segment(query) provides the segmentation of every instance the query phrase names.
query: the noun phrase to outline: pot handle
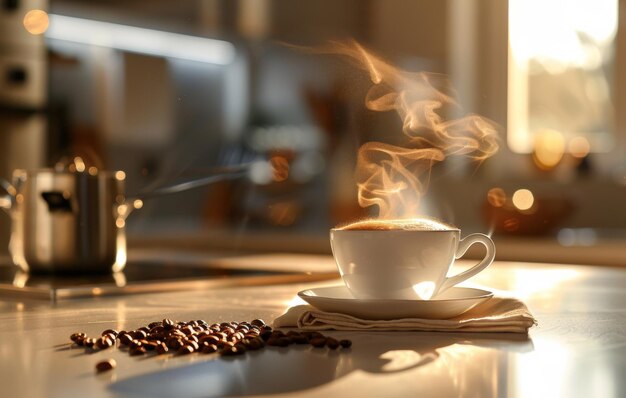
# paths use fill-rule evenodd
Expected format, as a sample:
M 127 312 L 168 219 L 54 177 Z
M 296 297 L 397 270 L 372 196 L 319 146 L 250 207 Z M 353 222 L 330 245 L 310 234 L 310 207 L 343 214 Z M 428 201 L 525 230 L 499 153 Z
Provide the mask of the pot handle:
M 0 178 L 0 187 L 7 195 L 0 195 L 0 208 L 8 212 L 12 209 L 16 198 L 17 192 L 14 186 L 4 179 Z

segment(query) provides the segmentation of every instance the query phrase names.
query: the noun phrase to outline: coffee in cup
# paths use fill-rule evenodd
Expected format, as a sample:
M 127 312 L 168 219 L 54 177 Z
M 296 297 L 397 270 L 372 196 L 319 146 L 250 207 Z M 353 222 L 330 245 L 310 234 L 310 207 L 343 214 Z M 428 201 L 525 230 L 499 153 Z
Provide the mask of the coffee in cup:
M 421 218 L 397 220 L 366 220 L 330 230 L 331 248 L 343 281 L 356 299 L 415 299 L 428 300 L 451 287 L 479 273 L 494 261 L 495 253 L 495 245 L 489 237 L 483 234 L 473 234 L 461 239 L 459 229 L 431 219 Z M 480 243 L 486 247 L 486 255 L 477 265 L 455 276 L 447 277 L 447 273 L 455 260 L 463 256 L 467 249 L 475 243 Z

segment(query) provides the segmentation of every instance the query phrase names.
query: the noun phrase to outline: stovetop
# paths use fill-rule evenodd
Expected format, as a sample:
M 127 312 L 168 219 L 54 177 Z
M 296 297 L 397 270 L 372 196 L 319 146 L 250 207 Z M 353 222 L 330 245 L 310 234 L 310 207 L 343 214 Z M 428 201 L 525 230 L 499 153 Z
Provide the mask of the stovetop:
M 337 277 L 336 272 L 322 269 L 318 272 L 304 271 L 294 271 L 286 269 L 270 269 L 274 267 L 260 267 L 253 260 L 248 268 L 245 261 L 234 261 L 232 266 L 221 257 L 215 262 L 215 257 L 180 255 L 163 256 L 140 256 L 130 260 L 123 271 L 105 275 L 62 275 L 28 274 L 9 264 L 0 264 L 0 296 L 11 296 L 21 298 L 44 299 L 53 301 L 67 299 L 130 294 L 218 288 L 223 287 L 264 285 L 306 282 L 330 279 Z

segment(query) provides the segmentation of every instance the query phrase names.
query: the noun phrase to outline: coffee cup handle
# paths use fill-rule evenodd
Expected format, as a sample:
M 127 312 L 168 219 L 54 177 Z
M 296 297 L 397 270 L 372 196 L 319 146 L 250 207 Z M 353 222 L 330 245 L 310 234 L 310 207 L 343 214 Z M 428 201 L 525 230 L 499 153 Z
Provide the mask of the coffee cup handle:
M 455 256 L 455 260 L 461 258 L 469 248 L 471 246 L 476 243 L 482 244 L 486 249 L 486 255 L 480 263 L 461 273 L 451 277 L 446 278 L 438 292 L 440 293 L 466 280 L 482 271 L 493 262 L 496 252 L 495 246 L 492 240 L 487 235 L 476 233 L 467 236 L 460 240 Z

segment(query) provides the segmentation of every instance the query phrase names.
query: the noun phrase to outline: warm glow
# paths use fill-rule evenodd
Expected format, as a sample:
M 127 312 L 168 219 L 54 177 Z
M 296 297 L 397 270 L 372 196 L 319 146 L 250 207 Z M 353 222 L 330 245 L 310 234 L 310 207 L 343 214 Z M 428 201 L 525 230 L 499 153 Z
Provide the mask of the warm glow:
M 98 169 L 96 167 L 92 166 L 90 168 L 89 166 L 88 173 L 93 176 L 97 175 L 98 171 Z
M 531 297 L 539 293 L 558 290 L 559 286 L 581 277 L 583 275 L 581 271 L 571 268 L 553 268 L 555 269 L 536 271 L 538 270 L 516 270 L 510 279 L 515 283 L 510 289 L 516 293 L 521 299 Z M 559 305 L 559 303 L 550 303 L 553 305 Z
M 115 177 L 116 179 L 121 181 L 125 179 L 126 177 L 126 176 L 125 172 L 121 171 L 118 171 L 115 173 Z
M 114 274 L 121 270 L 125 267 L 127 260 L 126 240 L 126 236 L 123 230 L 119 230 L 117 234 L 116 243 L 117 249 L 116 256 L 116 260 L 112 268 Z
M 124 218 L 128 215 L 129 211 L 128 206 L 127 204 L 122 204 L 117 207 L 118 212 L 118 216 L 122 218 Z
M 43 34 L 48 29 L 49 23 L 49 19 L 48 15 L 45 11 L 36 9 L 27 12 L 23 20 L 23 24 L 25 28 L 30 34 L 37 35 Z
M 563 134 L 555 130 L 546 129 L 536 133 L 534 146 L 533 159 L 536 165 L 540 168 L 545 170 L 549 170 L 557 166 L 562 159 L 565 149 L 565 142 Z
M 508 0 L 508 20 L 509 42 L 508 65 L 508 119 L 507 139 L 511 150 L 520 153 L 532 153 L 535 130 L 542 128 L 554 128 L 564 132 L 568 135 L 589 133 L 594 151 L 608 150 L 611 138 L 606 135 L 611 129 L 612 109 L 612 71 L 615 60 L 619 14 L 619 0 Z
M 436 286 L 434 282 L 430 281 L 424 281 L 417 284 L 413 285 L 413 289 L 419 298 L 423 300 L 430 300 L 432 297 Z
M 585 137 L 579 136 L 574 138 L 570 140 L 569 145 L 569 151 L 571 155 L 577 158 L 584 158 L 589 154 L 590 150 L 590 143 Z
M 300 305 L 305 305 L 309 304 L 297 295 L 296 294 L 293 298 L 286 303 L 286 307 L 289 308 L 294 307 Z
M 74 158 L 74 162 L 76 169 L 76 171 L 81 173 L 85 171 L 86 166 L 82 158 L 80 157 L 76 157 Z
M 534 197 L 531 191 L 527 189 L 520 189 L 513 194 L 512 199 L 514 206 L 518 209 L 523 211 L 528 210 L 533 207 L 534 201 Z
M 538 62 L 545 68 L 553 73 L 558 73 L 571 66 L 592 69 L 600 64 L 600 56 L 588 42 L 605 44 L 613 40 L 617 32 L 618 0 L 577 0 L 574 5 L 568 0 L 509 0 L 509 30 L 511 51 L 516 62 L 523 63 L 530 61 Z
M 502 207 L 505 203 L 507 198 L 506 195 L 505 191 L 503 189 L 498 187 L 493 187 L 495 188 L 490 189 L 487 194 L 487 201 L 494 207 Z
M 125 225 L 125 223 L 124 219 L 120 218 L 117 218 L 115 223 L 118 228 L 123 228 Z
M 133 207 L 136 209 L 141 209 L 143 206 L 143 201 L 140 199 L 135 199 L 133 203 Z

